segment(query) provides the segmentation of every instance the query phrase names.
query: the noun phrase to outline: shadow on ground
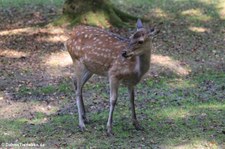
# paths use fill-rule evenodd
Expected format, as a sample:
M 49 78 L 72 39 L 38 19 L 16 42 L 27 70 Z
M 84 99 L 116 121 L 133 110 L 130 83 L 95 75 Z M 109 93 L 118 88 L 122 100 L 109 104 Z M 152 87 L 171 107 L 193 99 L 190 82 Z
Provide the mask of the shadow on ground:
M 225 113 L 224 100 L 224 79 L 225 65 L 224 61 L 225 33 L 224 3 L 220 1 L 216 2 L 184 1 L 171 1 L 170 5 L 168 1 L 151 1 L 151 5 L 141 5 L 135 8 L 123 7 L 133 14 L 140 12 L 150 19 L 150 23 L 161 29 L 161 33 L 154 39 L 153 45 L 152 68 L 138 87 L 137 107 L 139 118 L 146 129 L 142 132 L 134 130 L 130 121 L 126 89 L 122 87 L 118 105 L 116 109 L 114 126 L 115 136 L 107 139 L 105 132 L 105 126 L 108 114 L 108 90 L 107 79 L 95 76 L 86 84 L 84 96 L 91 121 L 91 124 L 87 125 L 88 131 L 81 133 L 77 127 L 77 121 L 76 106 L 74 100 L 74 94 L 71 80 L 73 72 L 71 66 L 72 62 L 67 52 L 63 50 L 63 42 L 67 39 L 66 28 L 48 25 L 58 14 L 58 9 L 54 7 L 45 7 L 31 6 L 20 9 L 1 9 L 0 23 L 0 100 L 1 132 L 0 142 L 34 142 L 56 147 L 68 146 L 83 147 L 110 147 L 114 146 L 124 148 L 128 146 L 137 147 L 169 148 L 186 146 L 192 147 L 199 143 L 201 147 L 224 147 L 224 122 L 222 117 Z M 198 74 L 204 79 L 195 78 Z M 204 73 L 210 74 L 204 77 Z

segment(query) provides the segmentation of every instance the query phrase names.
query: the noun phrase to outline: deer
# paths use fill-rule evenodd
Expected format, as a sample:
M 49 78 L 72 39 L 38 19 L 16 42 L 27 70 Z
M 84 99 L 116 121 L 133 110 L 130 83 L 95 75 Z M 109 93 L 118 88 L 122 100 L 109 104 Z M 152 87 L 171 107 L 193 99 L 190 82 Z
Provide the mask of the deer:
M 131 106 L 132 120 L 135 129 L 139 130 L 143 130 L 143 128 L 139 123 L 136 116 L 134 98 L 135 98 L 134 91 L 135 86 L 149 69 L 150 65 L 152 35 L 156 34 L 156 29 L 147 29 L 143 27 L 142 21 L 139 18 L 136 25 L 136 31 L 128 38 L 123 37 L 117 34 L 95 27 L 88 26 L 84 25 L 79 25 L 74 28 L 69 39 L 65 43 L 65 47 L 69 53 L 73 61 L 73 67 L 75 68 L 74 83 L 76 95 L 76 101 L 78 112 L 79 126 L 81 131 L 83 131 L 87 128 L 85 126 L 88 122 L 84 105 L 82 94 L 82 90 L 84 85 L 91 77 L 94 74 L 108 77 L 109 82 L 110 94 L 110 99 L 109 114 L 106 129 L 107 127 L 107 135 L 111 136 L 114 135 L 112 130 L 113 114 L 117 100 L 118 94 L 118 89 L 120 84 L 124 84 L 128 88 L 129 98 Z

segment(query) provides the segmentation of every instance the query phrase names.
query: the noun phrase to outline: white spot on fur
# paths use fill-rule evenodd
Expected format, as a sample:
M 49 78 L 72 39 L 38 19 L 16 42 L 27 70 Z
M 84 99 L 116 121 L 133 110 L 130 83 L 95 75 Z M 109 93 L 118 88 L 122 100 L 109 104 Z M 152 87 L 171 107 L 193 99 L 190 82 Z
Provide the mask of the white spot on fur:
M 79 50 L 82 48 L 80 46 L 76 46 L 76 49 Z

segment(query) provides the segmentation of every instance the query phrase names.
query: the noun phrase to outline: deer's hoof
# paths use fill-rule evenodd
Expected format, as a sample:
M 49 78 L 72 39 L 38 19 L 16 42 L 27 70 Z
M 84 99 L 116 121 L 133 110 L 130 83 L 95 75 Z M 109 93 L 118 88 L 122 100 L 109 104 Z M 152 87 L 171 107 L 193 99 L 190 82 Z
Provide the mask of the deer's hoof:
M 136 130 L 138 130 L 143 131 L 144 129 L 145 128 L 141 126 L 138 122 L 134 122 L 134 124 L 133 124 Z
M 90 122 L 91 121 L 87 118 L 84 118 L 84 122 L 85 124 L 89 124 Z
M 109 137 L 114 136 L 114 133 L 112 131 L 112 127 L 111 126 L 107 126 L 107 136 Z
M 114 133 L 111 131 L 107 131 L 107 136 L 110 137 L 114 136 Z
M 81 132 L 84 132 L 86 129 L 85 125 L 79 125 L 79 128 Z

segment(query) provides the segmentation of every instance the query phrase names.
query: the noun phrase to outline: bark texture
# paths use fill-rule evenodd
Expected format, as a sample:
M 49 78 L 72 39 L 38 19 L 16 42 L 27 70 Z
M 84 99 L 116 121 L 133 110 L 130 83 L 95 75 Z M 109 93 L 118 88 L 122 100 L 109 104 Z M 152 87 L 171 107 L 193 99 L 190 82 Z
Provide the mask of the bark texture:
M 86 24 L 90 25 L 106 27 L 110 27 L 111 25 L 119 27 L 123 27 L 131 25 L 129 23 L 129 22 L 138 18 L 136 17 L 135 17 L 121 11 L 113 6 L 109 0 L 65 0 L 65 2 L 63 8 L 63 16 L 61 17 L 61 21 L 70 20 L 71 24 Z

